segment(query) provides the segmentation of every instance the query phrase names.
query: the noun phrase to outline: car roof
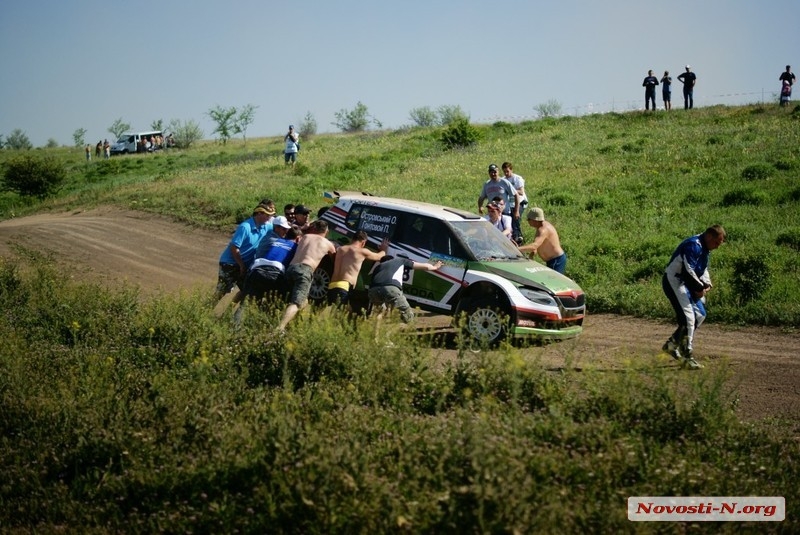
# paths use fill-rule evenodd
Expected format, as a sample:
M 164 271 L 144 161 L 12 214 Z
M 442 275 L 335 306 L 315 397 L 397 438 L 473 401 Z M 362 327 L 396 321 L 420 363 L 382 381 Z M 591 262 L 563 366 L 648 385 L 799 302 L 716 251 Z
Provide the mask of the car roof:
M 326 197 L 335 199 L 334 203 L 338 204 L 344 201 L 368 205 L 375 205 L 385 208 L 398 210 L 407 213 L 413 213 L 435 217 L 439 219 L 450 221 L 477 220 L 482 217 L 473 212 L 445 206 L 423 202 L 397 198 L 377 196 L 367 192 L 349 191 L 336 191 L 326 194 Z

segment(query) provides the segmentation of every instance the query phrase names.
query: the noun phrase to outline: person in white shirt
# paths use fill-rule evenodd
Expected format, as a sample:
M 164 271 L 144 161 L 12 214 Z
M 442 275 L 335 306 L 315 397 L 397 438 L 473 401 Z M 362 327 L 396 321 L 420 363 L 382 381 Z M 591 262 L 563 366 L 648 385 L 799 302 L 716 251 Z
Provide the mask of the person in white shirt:
M 513 210 L 514 216 L 512 219 L 512 229 L 511 238 L 519 245 L 523 244 L 524 240 L 520 224 L 523 212 L 528 204 L 528 199 L 525 190 L 525 180 L 520 176 L 513 172 L 513 166 L 511 162 L 503 162 L 502 167 L 504 177 L 515 189 L 519 197 L 520 204 L 518 213 Z

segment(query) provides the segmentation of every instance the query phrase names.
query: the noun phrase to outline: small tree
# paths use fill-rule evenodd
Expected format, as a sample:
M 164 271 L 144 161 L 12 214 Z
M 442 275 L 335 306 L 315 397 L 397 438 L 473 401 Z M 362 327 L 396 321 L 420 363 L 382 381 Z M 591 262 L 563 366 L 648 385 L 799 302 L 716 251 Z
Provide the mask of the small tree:
M 537 105 L 533 108 L 537 113 L 539 118 L 556 117 L 560 116 L 562 112 L 562 107 L 561 103 L 554 99 L 551 99 L 546 102 Z
M 122 118 L 117 118 L 112 124 L 107 131 L 113 135 L 113 139 L 115 140 L 119 139 L 122 135 L 127 132 L 131 129 L 131 124 L 123 122 Z
M 192 120 L 186 121 L 185 123 L 177 119 L 173 119 L 170 123 L 169 128 L 174 140 L 176 147 L 181 148 L 188 148 L 194 143 L 203 138 L 204 134 L 198 123 Z
M 234 120 L 234 129 L 236 133 L 241 133 L 246 146 L 246 132 L 249 126 L 253 123 L 254 120 L 255 110 L 259 107 L 253 104 L 245 104 L 238 112 Z
M 3 135 L 0 135 L 0 149 L 2 149 L 3 148 L 5 144 L 5 140 L 3 139 Z
M 66 178 L 66 171 L 63 165 L 58 160 L 51 158 L 40 158 L 28 155 L 23 155 L 10 160 L 6 165 L 3 185 L 4 189 L 16 192 L 21 195 L 43 198 L 57 190 Z
M 87 132 L 85 128 L 78 128 L 72 134 L 74 145 L 77 148 L 83 147 L 85 144 L 85 137 Z
M 16 129 L 10 133 L 5 142 L 7 148 L 17 150 L 29 150 L 32 148 L 32 144 L 25 132 L 20 129 Z
M 48 148 L 57 148 L 59 145 L 57 141 L 53 138 L 52 137 L 48 139 L 46 146 Z
M 312 113 L 308 111 L 305 116 L 298 124 L 298 130 L 301 135 L 306 139 L 310 139 L 311 136 L 316 135 L 317 131 L 317 122 Z
M 344 108 L 335 113 L 336 121 L 331 123 L 344 132 L 352 133 L 366 130 L 370 123 L 380 126 L 381 123 L 369 114 L 367 106 L 359 101 L 353 110 L 348 110 Z
M 409 117 L 417 126 L 424 127 L 429 127 L 437 124 L 437 113 L 427 106 L 412 109 L 409 113 Z
M 461 118 L 456 120 L 446 127 L 441 136 L 441 140 L 446 147 L 451 149 L 468 147 L 476 143 L 480 138 L 480 132 L 473 126 L 469 122 L 466 118 Z
M 216 127 L 211 134 L 217 134 L 224 145 L 231 138 L 234 133 L 237 133 L 235 120 L 236 120 L 237 111 L 236 107 L 225 108 L 218 105 L 208 111 L 207 115 L 216 123 Z
M 437 108 L 438 121 L 441 126 L 447 126 L 456 122 L 465 120 L 468 122 L 470 117 L 457 105 L 444 105 Z
M 163 119 L 156 119 L 158 120 L 154 120 L 151 124 L 151 130 L 156 131 L 163 131 Z

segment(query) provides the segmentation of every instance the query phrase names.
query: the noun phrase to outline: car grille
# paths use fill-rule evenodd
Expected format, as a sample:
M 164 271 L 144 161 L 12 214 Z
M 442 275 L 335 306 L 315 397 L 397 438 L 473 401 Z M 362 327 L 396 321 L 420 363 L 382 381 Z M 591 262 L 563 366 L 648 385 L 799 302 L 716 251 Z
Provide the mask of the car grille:
M 559 302 L 564 309 L 570 309 L 581 308 L 585 306 L 585 294 L 581 293 L 581 294 L 574 298 L 570 296 L 562 295 L 556 295 L 555 297 Z

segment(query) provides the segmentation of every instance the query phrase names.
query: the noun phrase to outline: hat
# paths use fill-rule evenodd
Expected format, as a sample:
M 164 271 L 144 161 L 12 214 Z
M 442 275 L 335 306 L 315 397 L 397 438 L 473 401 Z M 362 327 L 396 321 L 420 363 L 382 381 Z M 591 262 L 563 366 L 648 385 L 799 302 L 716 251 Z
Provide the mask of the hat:
M 488 171 L 496 171 L 498 170 L 498 166 L 496 164 L 492 164 L 490 165 L 489 166 Z
M 292 129 L 294 128 L 294 125 L 289 125 L 289 128 Z
M 267 206 L 259 205 L 253 210 L 253 214 L 260 213 L 262 213 L 270 216 L 275 215 L 275 210 L 272 208 Z
M 527 217 L 528 220 L 539 221 L 545 221 L 543 210 L 538 207 L 534 207 L 528 212 Z
M 304 205 L 300 204 L 295 207 L 295 214 L 300 214 L 307 215 L 312 211 Z
M 292 228 L 291 224 L 288 221 L 285 216 L 277 216 L 272 220 L 273 227 L 280 227 L 288 230 Z
M 692 68 L 691 67 L 691 66 L 687 64 L 685 68 L 688 69 Z

